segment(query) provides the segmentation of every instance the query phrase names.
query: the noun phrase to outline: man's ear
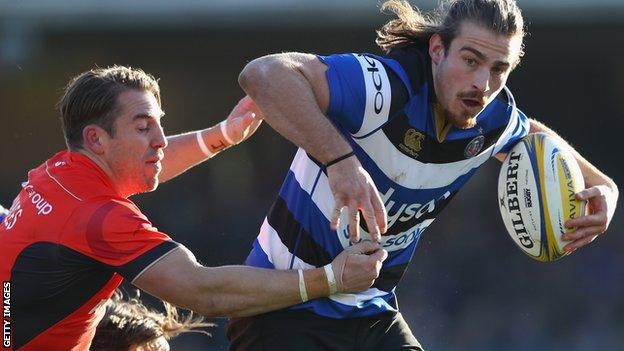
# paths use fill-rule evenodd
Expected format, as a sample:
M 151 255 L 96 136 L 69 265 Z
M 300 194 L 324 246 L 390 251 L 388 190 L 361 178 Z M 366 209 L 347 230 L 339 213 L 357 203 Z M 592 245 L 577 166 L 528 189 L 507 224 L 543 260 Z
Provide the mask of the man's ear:
M 442 60 L 445 53 L 445 48 L 443 43 L 442 38 L 439 34 L 435 33 L 430 37 L 429 44 L 429 54 L 431 58 L 435 65 L 439 65 Z
M 107 140 L 109 137 L 105 130 L 98 126 L 93 124 L 91 124 L 84 127 L 82 132 L 83 136 L 83 147 L 88 150 L 98 155 L 102 155 L 104 153 Z

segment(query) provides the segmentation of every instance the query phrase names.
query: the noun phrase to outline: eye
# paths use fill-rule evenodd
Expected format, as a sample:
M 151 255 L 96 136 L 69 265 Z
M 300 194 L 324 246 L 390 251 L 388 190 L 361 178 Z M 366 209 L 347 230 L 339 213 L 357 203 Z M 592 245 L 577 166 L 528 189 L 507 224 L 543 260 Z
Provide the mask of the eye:
M 467 66 L 471 67 L 476 66 L 477 62 L 475 59 L 471 58 L 464 58 L 464 62 L 465 62 Z
M 151 127 L 148 126 L 144 127 L 138 127 L 137 129 L 140 133 L 144 133 L 149 132 L 150 128 Z
M 501 75 L 505 73 L 506 69 L 502 67 L 494 67 L 493 69 L 492 67 L 492 72 L 498 75 Z

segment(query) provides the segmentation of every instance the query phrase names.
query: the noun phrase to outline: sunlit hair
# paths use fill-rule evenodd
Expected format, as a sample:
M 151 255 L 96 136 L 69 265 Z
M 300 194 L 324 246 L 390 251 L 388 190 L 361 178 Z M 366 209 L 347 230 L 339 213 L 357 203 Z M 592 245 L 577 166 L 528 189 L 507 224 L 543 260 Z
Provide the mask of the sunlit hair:
M 191 312 L 182 316 L 173 305 L 163 301 L 165 314 L 148 308 L 140 300 L 140 294 L 138 289 L 134 298 L 124 299 L 122 294 L 118 289 L 106 306 L 105 314 L 97 327 L 90 351 L 126 351 L 133 345 L 145 344 L 158 338 L 163 337 L 168 340 L 186 332 L 198 332 L 211 336 L 207 331 L 197 329 L 215 326 L 213 324 L 204 322 L 204 317 L 197 317 Z
M 157 81 L 153 76 L 135 68 L 115 65 L 111 67 L 92 69 L 73 78 L 66 87 L 63 95 L 57 105 L 61 115 L 63 131 L 68 149 L 81 149 L 83 142 L 83 128 L 90 124 L 101 126 L 111 137 L 115 135 L 114 123 L 118 113 L 117 99 L 119 95 L 125 91 L 132 89 L 151 92 L 161 106 L 160 89 Z
M 515 0 L 442 0 L 436 10 L 424 13 L 417 8 L 412 7 L 406 0 L 388 0 L 381 5 L 381 12 L 391 12 L 398 17 L 387 22 L 377 33 L 376 43 L 385 52 L 389 52 L 393 49 L 411 45 L 426 47 L 431 36 L 436 33 L 440 35 L 447 53 L 451 43 L 458 34 L 461 24 L 468 22 L 479 25 L 496 33 L 509 37 L 519 36 L 523 40 L 525 33 L 523 16 Z M 515 65 L 519 63 L 520 59 L 525 53 L 522 45 Z

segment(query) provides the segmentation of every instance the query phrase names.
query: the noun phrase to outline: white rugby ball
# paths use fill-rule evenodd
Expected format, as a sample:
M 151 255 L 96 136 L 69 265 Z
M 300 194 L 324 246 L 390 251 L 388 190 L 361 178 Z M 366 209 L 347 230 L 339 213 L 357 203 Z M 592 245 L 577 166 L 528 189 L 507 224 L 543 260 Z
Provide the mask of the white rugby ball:
M 582 173 L 576 161 L 568 148 L 555 139 L 543 133 L 535 133 L 525 137 L 509 151 L 500 171 L 498 182 L 498 190 L 499 206 L 503 221 L 510 236 L 520 249 L 532 258 L 543 262 L 554 261 L 564 256 L 563 247 L 568 243 L 560 239 L 562 234 L 574 230 L 565 228 L 564 224 L 567 220 L 585 215 L 586 202 L 577 200 L 574 195 L 585 188 Z

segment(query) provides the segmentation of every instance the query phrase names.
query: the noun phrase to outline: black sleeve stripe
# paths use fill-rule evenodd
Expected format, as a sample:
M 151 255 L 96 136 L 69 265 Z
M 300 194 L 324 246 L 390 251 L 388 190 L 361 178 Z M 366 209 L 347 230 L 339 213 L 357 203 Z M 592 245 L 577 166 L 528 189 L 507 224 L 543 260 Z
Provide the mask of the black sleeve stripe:
M 388 79 L 390 83 L 392 100 L 388 117 L 391 118 L 398 112 L 403 109 L 409 100 L 409 95 L 408 91 L 400 77 L 396 74 L 392 68 L 385 64 L 383 65 L 387 73 Z
M 130 281 L 133 281 L 148 268 L 157 262 L 171 252 L 179 247 L 180 245 L 173 241 L 164 241 L 133 260 L 124 265 L 112 267 L 116 272 L 120 274 L 126 279 Z

